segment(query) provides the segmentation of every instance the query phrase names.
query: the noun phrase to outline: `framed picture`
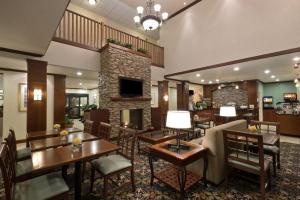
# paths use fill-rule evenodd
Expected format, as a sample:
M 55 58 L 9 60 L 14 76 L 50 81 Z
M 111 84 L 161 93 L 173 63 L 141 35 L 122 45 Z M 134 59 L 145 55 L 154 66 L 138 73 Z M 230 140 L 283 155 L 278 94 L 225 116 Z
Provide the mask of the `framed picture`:
M 0 95 L 3 95 L 4 94 L 4 90 L 2 89 L 0 89 Z
M 151 94 L 151 106 L 153 107 L 155 104 L 156 96 L 154 92 L 152 93 Z
M 3 100 L 4 98 L 4 96 L 2 95 L 0 95 L 0 100 Z
M 18 99 L 19 105 L 19 112 L 26 112 L 27 110 L 27 84 L 25 83 L 19 83 Z

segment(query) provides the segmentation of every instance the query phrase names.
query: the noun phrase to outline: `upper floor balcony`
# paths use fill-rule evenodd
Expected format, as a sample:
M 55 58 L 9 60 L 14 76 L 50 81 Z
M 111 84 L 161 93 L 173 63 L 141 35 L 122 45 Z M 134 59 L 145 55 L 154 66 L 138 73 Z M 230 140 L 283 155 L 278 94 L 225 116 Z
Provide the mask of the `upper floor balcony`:
M 139 49 L 146 50 L 146 53 L 151 57 L 153 66 L 164 67 L 164 47 L 162 47 L 137 37 L 124 32 L 97 21 L 84 16 L 67 9 L 61 22 L 56 31 L 55 35 L 53 39 L 55 41 L 64 43 L 91 50 L 98 51 L 106 44 L 108 39 L 111 39 L 131 47 L 132 49 L 136 51 Z

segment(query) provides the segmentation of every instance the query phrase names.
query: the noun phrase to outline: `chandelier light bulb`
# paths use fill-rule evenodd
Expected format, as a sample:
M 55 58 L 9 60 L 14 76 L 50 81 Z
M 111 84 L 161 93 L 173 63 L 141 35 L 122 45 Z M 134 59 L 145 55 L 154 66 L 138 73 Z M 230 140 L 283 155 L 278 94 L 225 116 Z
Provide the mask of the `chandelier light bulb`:
M 162 19 L 164 20 L 168 19 L 168 13 L 167 12 L 163 12 L 162 15 Z
M 141 14 L 139 15 L 143 14 L 144 10 L 145 9 L 141 6 L 138 6 L 137 9 L 138 14 Z
M 154 11 L 156 12 L 160 12 L 161 8 L 161 5 L 159 4 L 155 4 L 154 7 Z
M 135 23 L 138 24 L 136 23 L 140 23 L 140 17 L 138 16 L 136 16 L 133 18 Z

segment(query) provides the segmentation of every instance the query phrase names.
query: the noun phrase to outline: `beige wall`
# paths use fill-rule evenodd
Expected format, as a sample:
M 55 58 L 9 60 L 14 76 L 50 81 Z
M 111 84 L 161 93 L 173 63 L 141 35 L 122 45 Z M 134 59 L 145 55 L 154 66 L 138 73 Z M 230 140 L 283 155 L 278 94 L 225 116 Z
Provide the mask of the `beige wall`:
M 190 69 L 202 67 L 225 62 L 288 49 L 300 47 L 300 25 L 299 21 L 300 17 L 300 0 L 255 0 L 248 1 L 238 0 L 207 0 L 199 3 L 173 18 L 169 20 L 162 28 L 160 34 L 160 44 L 165 47 L 165 65 L 167 74 Z
M 10 128 L 13 128 L 15 130 L 17 139 L 26 139 L 26 125 L 27 117 L 26 112 L 19 112 L 18 107 L 19 104 L 18 99 L 19 83 L 27 83 L 27 73 L 14 72 L 8 71 L 0 71 L 0 73 L 3 73 L 4 98 L 4 105 L 3 120 L 3 137 L 6 137 Z M 53 83 L 53 76 L 47 76 L 47 130 L 52 129 L 53 123 L 53 98 L 54 92 Z

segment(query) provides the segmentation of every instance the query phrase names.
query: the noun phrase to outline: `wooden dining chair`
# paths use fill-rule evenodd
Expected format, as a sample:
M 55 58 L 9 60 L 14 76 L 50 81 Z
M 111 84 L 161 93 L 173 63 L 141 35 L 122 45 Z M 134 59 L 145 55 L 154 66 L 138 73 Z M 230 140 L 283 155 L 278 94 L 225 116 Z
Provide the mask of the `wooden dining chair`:
M 12 148 L 14 152 L 16 152 L 15 158 L 17 162 L 18 161 L 25 160 L 31 158 L 31 149 L 28 147 L 17 150 L 17 146 L 16 142 L 15 131 L 13 129 L 9 129 L 9 134 L 11 134 L 12 138 L 12 140 L 10 142 L 11 148 Z
M 260 177 L 260 190 L 263 200 L 265 196 L 265 187 L 267 182 L 267 186 L 271 187 L 270 162 L 269 160 L 264 158 L 263 139 L 262 135 L 258 135 L 227 130 L 223 130 L 224 150 L 224 154 L 226 174 L 226 185 L 228 186 L 229 173 L 231 169 L 235 169 L 257 175 Z
M 107 193 L 108 179 L 114 176 L 119 175 L 124 172 L 129 171 L 131 172 L 131 178 L 132 190 L 135 191 L 134 172 L 134 155 L 136 136 L 136 130 L 122 127 L 120 129 L 117 143 L 120 148 L 116 155 L 110 155 L 102 157 L 91 162 L 91 181 L 90 179 L 91 185 L 90 189 L 92 192 L 95 176 L 95 170 L 104 178 L 103 195 L 103 199 L 107 199 Z
M 98 137 L 102 139 L 104 139 L 108 141 L 110 140 L 110 137 L 112 128 L 110 124 L 102 122 L 99 123 L 97 138 Z
M 12 131 L 10 131 L 7 138 L 5 138 L 6 143 L 9 150 L 10 157 L 14 164 L 13 166 L 15 173 L 14 179 L 17 183 L 18 182 L 31 178 L 32 166 L 32 161 L 30 156 L 29 159 L 18 161 L 17 158 L 17 153 L 15 139 L 14 132 Z
M 279 138 L 278 142 L 274 145 L 264 145 L 264 153 L 272 157 L 273 165 L 273 175 L 276 176 L 276 168 L 280 169 L 280 127 L 280 123 L 276 122 L 271 122 L 261 121 L 251 120 L 250 123 L 250 125 L 255 126 L 259 130 L 258 133 L 262 133 L 277 134 L 279 137 Z
M 85 120 L 84 125 L 84 132 L 91 134 L 93 133 L 93 126 L 94 122 L 90 120 Z
M 14 161 L 11 157 L 7 144 L 2 144 L 0 147 L 0 165 L 2 177 L 4 182 L 5 196 L 5 200 L 45 200 L 43 199 L 68 200 L 68 193 L 69 189 L 63 178 L 62 178 L 60 173 L 54 172 L 18 183 L 14 182 L 14 173 L 15 175 L 14 166 Z

